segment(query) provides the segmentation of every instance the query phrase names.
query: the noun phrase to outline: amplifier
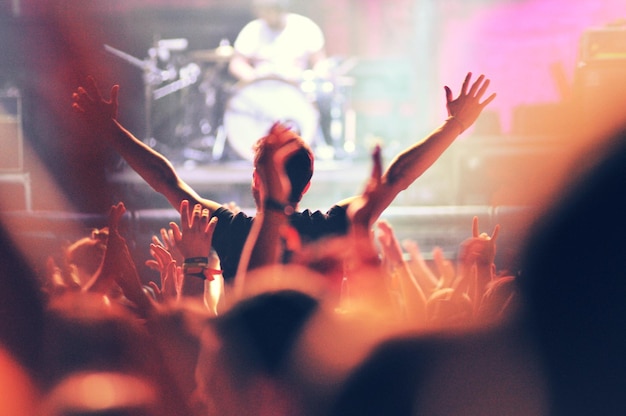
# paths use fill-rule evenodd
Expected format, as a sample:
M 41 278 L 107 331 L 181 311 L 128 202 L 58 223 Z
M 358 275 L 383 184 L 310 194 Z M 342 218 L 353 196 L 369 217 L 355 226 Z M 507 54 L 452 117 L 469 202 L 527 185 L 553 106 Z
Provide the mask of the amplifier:
M 626 60 L 626 25 L 619 26 L 610 26 L 588 29 L 583 33 L 580 44 L 580 61 L 589 63 L 594 61 L 615 60 Z
M 22 131 L 21 100 L 19 94 L 13 93 L 14 94 L 0 95 L 0 173 L 10 172 L 10 173 L 23 171 L 23 140 Z

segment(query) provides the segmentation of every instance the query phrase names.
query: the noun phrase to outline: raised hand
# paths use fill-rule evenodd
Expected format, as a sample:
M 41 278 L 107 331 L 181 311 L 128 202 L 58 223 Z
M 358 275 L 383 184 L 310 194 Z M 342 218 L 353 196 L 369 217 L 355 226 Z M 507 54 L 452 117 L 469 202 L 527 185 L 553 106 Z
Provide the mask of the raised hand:
M 138 313 L 144 317 L 149 314 L 153 306 L 143 291 L 143 287 L 136 269 L 125 239 L 119 234 L 119 227 L 120 219 L 126 211 L 124 204 L 120 202 L 116 205 L 112 206 L 109 214 L 107 248 L 101 266 L 92 279 L 82 290 L 96 292 L 106 295 L 113 292 L 116 288 L 120 288 L 127 299 L 134 303 L 138 309 Z
M 426 295 L 430 295 L 438 286 L 440 281 L 439 277 L 435 274 L 424 258 L 417 242 L 413 240 L 404 240 L 402 243 L 402 247 L 406 250 L 409 255 L 410 259 L 407 264 L 420 285 L 424 290 Z
M 102 96 L 93 77 L 89 76 L 84 87 L 78 87 L 77 91 L 72 94 L 73 103 L 72 106 L 75 111 L 84 115 L 92 121 L 98 121 L 102 122 L 117 118 L 118 104 L 118 97 L 119 85 L 115 85 L 111 88 L 109 100 L 105 100 Z
M 115 281 L 122 290 L 125 296 L 137 306 L 140 314 L 145 317 L 149 313 L 153 306 L 143 290 L 142 283 L 138 274 L 133 260 L 125 240 L 119 233 L 119 222 L 122 216 L 126 211 L 125 205 L 121 202 L 112 207 L 109 217 L 109 238 L 107 244 L 107 254 L 110 252 L 114 255 L 110 257 L 111 261 L 116 263 L 113 275 Z M 107 257 L 105 253 L 105 263 Z
M 152 238 L 152 244 L 159 246 L 169 252 L 173 259 L 178 265 L 182 265 L 184 259 L 182 254 L 176 244 L 173 233 L 173 229 L 160 228 L 160 238 L 155 235 Z
M 375 206 L 382 188 L 382 168 L 381 151 L 380 146 L 376 146 L 372 153 L 372 170 L 366 186 L 362 194 L 354 198 L 347 207 L 347 215 L 350 225 L 350 236 L 352 240 L 352 261 L 356 264 L 362 263 L 366 264 L 379 266 L 379 257 L 373 240 L 372 225 L 376 218 Z
M 303 147 L 303 142 L 296 133 L 280 123 L 274 123 L 268 135 L 260 139 L 255 165 L 253 192 L 256 200 L 260 203 L 260 211 L 252 225 L 241 254 L 234 286 L 236 294 L 240 296 L 247 285 L 245 281 L 249 271 L 263 267 L 275 265 L 281 262 L 287 262 L 291 254 L 285 250 L 281 243 L 281 235 L 289 236 L 289 215 L 295 210 L 294 201 L 290 198 L 291 190 L 291 183 L 286 172 L 286 161 L 296 152 Z
M 208 257 L 211 250 L 213 232 L 217 223 L 217 217 L 210 218 L 209 210 L 200 204 L 195 205 L 191 213 L 189 211 L 189 200 L 183 200 L 180 205 L 181 221 L 181 228 L 175 223 L 171 221 L 170 226 L 173 232 L 173 237 L 175 244 L 179 249 L 184 258 L 204 257 Z
M 350 221 L 353 232 L 363 233 L 369 235 L 371 227 L 376 218 L 376 203 L 380 193 L 384 190 L 382 179 L 382 167 L 381 148 L 377 145 L 372 153 L 372 170 L 364 191 L 361 195 L 355 198 L 348 207 L 347 214 Z
M 466 76 L 463 83 L 458 97 L 454 99 L 451 89 L 447 86 L 444 87 L 446 96 L 448 115 L 458 122 L 461 133 L 474 123 L 484 108 L 496 97 L 495 93 L 492 94 L 482 102 L 480 102 L 490 83 L 490 79 L 485 79 L 485 75 L 480 75 L 476 81 L 469 87 L 472 75 L 470 71 Z
M 483 294 L 486 286 L 495 276 L 495 266 L 496 242 L 500 228 L 499 224 L 495 226 L 491 236 L 486 233 L 479 233 L 478 217 L 474 216 L 472 223 L 472 236 L 461 243 L 458 258 L 458 271 L 454 287 L 467 292 L 472 300 L 476 309 Z
M 390 224 L 383 220 L 377 222 L 379 233 L 378 240 L 385 259 L 391 264 L 391 281 L 395 283 L 392 287 L 392 292 L 395 292 L 396 296 L 401 296 L 401 302 L 399 306 L 407 318 L 415 324 L 421 322 L 425 319 L 426 307 L 426 298 L 425 290 L 431 291 L 432 282 L 428 280 L 426 289 L 422 284 L 424 279 L 417 278 L 412 272 L 408 263 L 404 259 L 401 245 L 397 239 Z
M 116 277 L 123 272 L 122 260 L 124 256 L 124 249 L 127 249 L 125 240 L 119 234 L 118 230 L 120 219 L 125 211 L 124 203 L 120 203 L 111 207 L 109 214 L 108 225 L 108 236 L 105 254 L 100 267 L 93 277 L 82 289 L 86 291 L 96 292 L 106 294 L 111 290 L 115 282 Z
M 439 274 L 439 281 L 438 288 L 445 288 L 452 287 L 456 274 L 453 262 L 446 258 L 443 251 L 440 247 L 436 247 L 432 249 L 433 261 L 437 270 Z
M 404 261 L 402 249 L 398 241 L 390 224 L 384 220 L 377 221 L 378 232 L 377 238 L 385 258 L 389 263 L 391 265 L 395 267 L 405 262 Z
M 150 246 L 150 252 L 154 259 L 146 261 L 146 265 L 160 273 L 160 287 L 157 289 L 163 299 L 168 298 L 176 298 L 180 291 L 181 282 L 180 282 L 177 263 L 173 258 L 170 251 L 161 245 L 153 243 Z
M 459 257 L 460 261 L 464 263 L 474 263 L 478 266 L 490 266 L 494 262 L 496 251 L 496 241 L 500 230 L 500 226 L 498 223 L 495 227 L 490 237 L 487 233 L 479 233 L 478 217 L 474 216 L 472 224 L 472 237 L 462 242 Z
M 181 223 L 180 227 L 174 222 L 170 223 L 175 243 L 183 256 L 183 275 L 179 294 L 183 296 L 203 297 L 205 288 L 205 282 L 214 280 L 217 272 L 209 268 L 209 258 L 211 250 L 213 233 L 217 224 L 217 217 L 211 218 L 209 210 L 200 204 L 195 204 L 190 214 L 189 200 L 183 200 L 180 205 Z
M 285 171 L 285 163 L 289 157 L 295 153 L 300 147 L 297 134 L 288 127 L 279 123 L 275 123 L 267 136 L 263 138 L 264 144 L 261 152 L 259 152 L 256 167 L 256 172 L 260 180 L 260 185 L 259 189 L 261 200 L 271 199 L 280 203 L 287 203 L 291 189 L 291 185 Z

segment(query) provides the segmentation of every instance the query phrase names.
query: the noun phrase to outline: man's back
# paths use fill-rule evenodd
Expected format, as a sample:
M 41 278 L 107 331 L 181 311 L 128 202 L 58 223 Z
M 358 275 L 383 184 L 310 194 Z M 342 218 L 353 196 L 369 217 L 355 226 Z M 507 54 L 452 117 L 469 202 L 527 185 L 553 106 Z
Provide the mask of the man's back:
M 219 220 L 213 236 L 213 245 L 220 258 L 223 274 L 226 281 L 232 281 L 236 273 L 241 253 L 251 227 L 254 218 L 243 213 L 235 214 L 226 208 L 220 208 L 213 213 Z M 348 228 L 348 224 L 345 207 L 335 205 L 325 214 L 320 211 L 313 211 L 307 210 L 300 212 L 296 212 L 290 216 L 290 223 L 298 232 L 303 242 L 310 242 L 329 236 L 346 234 Z

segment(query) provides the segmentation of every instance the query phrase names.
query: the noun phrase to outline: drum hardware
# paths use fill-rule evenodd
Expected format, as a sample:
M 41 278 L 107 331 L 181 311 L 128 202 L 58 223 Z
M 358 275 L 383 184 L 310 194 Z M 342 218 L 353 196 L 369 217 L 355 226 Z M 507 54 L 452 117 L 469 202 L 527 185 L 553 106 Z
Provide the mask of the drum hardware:
M 201 69 L 196 63 L 190 63 L 178 71 L 179 79 L 168 84 L 153 91 L 152 94 L 154 100 L 160 99 L 166 96 L 196 83 L 201 73 Z
M 251 161 L 253 156 L 252 147 L 257 140 L 265 135 L 274 122 L 279 121 L 291 126 L 313 149 L 316 155 L 322 159 L 346 158 L 354 152 L 354 113 L 350 105 L 350 91 L 355 83 L 355 79 L 345 74 L 354 67 L 356 59 L 349 59 L 342 62 L 330 60 L 326 63 L 327 71 L 326 76 L 320 76 L 313 70 L 304 71 L 301 82 L 294 82 L 278 78 L 262 78 L 251 82 L 235 84 L 225 105 L 222 121 L 229 145 L 240 157 Z
M 156 53 L 149 54 L 149 58 L 142 60 L 113 47 L 105 44 L 104 46 L 105 50 L 143 70 L 145 117 L 145 125 L 144 142 L 151 147 L 154 147 L 154 139 L 152 135 L 151 106 L 151 98 L 153 85 L 158 85 L 162 79 L 161 71 L 157 68 L 156 61 Z
M 165 70 L 158 68 L 158 61 L 169 61 L 171 57 L 171 51 L 180 50 L 187 45 L 187 39 L 163 39 L 156 42 L 156 45 L 148 50 L 148 58 L 142 60 L 131 55 L 125 52 L 106 44 L 104 46 L 105 50 L 141 69 L 144 71 L 144 81 L 150 85 L 158 85 L 177 76 L 170 66 Z
M 185 160 L 202 163 L 212 162 L 221 160 L 224 156 L 226 145 L 226 134 L 224 128 L 220 125 L 215 130 L 214 134 L 201 137 L 188 143 L 181 152 Z
M 216 161 L 223 157 L 225 145 L 225 137 L 222 126 L 222 114 L 225 100 L 228 94 L 228 81 L 226 76 L 229 60 L 234 50 L 227 39 L 222 39 L 217 48 L 209 50 L 187 52 L 184 56 L 186 64 L 180 69 L 178 79 L 156 90 L 153 97 L 155 101 L 170 94 L 183 90 L 180 101 L 177 105 L 181 113 L 176 120 L 177 124 L 172 138 L 178 143 L 179 155 L 186 161 L 202 163 Z
M 182 38 L 175 39 L 162 39 L 154 41 L 154 46 L 148 49 L 148 57 L 145 59 L 140 59 L 123 51 L 106 44 L 104 45 L 104 49 L 108 52 L 143 70 L 145 117 L 145 127 L 144 142 L 151 147 L 156 146 L 156 141 L 152 133 L 152 103 L 155 87 L 165 82 L 173 79 L 178 75 L 174 67 L 170 65 L 164 70 L 158 67 L 159 60 L 168 62 L 170 60 L 172 51 L 180 51 L 186 49 L 188 45 L 187 39 Z M 164 90 L 159 93 L 163 94 Z
M 227 61 L 216 61 L 203 66 L 199 77 L 201 80 L 190 89 L 184 109 L 186 125 L 190 130 L 188 135 L 183 138 L 184 143 L 183 155 L 186 159 L 198 162 L 211 162 L 219 160 L 223 157 L 225 148 L 225 134 L 222 125 L 222 119 L 225 101 L 229 95 L 229 82 L 227 78 Z
M 357 62 L 357 58 L 349 58 L 344 60 L 335 57 L 328 59 L 315 68 L 322 68 L 321 75 L 319 71 L 309 70 L 304 72 L 301 88 L 316 104 L 320 114 L 319 123 L 320 133 L 317 138 L 314 149 L 316 156 L 322 159 L 341 159 L 349 156 L 355 151 L 354 128 L 354 112 L 351 107 L 351 89 L 355 83 L 355 79 L 347 74 L 354 68 Z
M 195 61 L 211 63 L 224 62 L 228 62 L 232 57 L 234 53 L 234 48 L 230 44 L 229 40 L 224 38 L 220 42 L 218 47 L 214 49 L 193 51 L 188 54 L 190 58 Z
M 318 131 L 319 112 L 313 101 L 302 92 L 299 85 L 286 81 L 280 78 L 262 78 L 254 81 L 236 84 L 231 95 L 226 104 L 222 121 L 230 147 L 243 159 L 253 160 L 253 146 L 257 140 L 267 134 L 273 123 L 278 121 L 288 125 L 298 133 L 306 143 L 312 143 Z
M 356 61 L 352 59 L 340 61 L 331 59 L 327 64 L 328 72 L 326 78 L 308 70 L 300 83 L 277 78 L 265 78 L 246 83 L 235 83 L 228 75 L 227 68 L 234 51 L 228 40 L 223 39 L 216 49 L 184 52 L 189 44 L 186 39 L 163 39 L 155 42 L 146 59 L 140 59 L 107 45 L 105 50 L 144 70 L 146 138 L 144 142 L 151 147 L 168 153 L 168 158 L 201 163 L 220 161 L 226 156 L 252 161 L 254 143 L 266 134 L 273 123 L 279 121 L 289 125 L 323 158 L 342 157 L 350 153 L 354 146 L 354 128 L 354 115 L 349 105 L 349 92 L 354 84 L 354 79 L 346 75 Z M 165 143 L 152 137 L 154 110 L 165 114 L 165 129 L 159 126 L 159 131 L 169 142 Z M 176 93 L 178 94 L 153 109 L 154 103 Z M 177 123 L 170 135 L 166 132 L 173 126 L 171 122 Z M 174 106 L 176 111 L 168 113 Z
M 161 39 L 156 42 L 156 49 L 160 52 L 158 53 L 166 54 L 172 51 L 183 51 L 187 49 L 188 45 L 188 40 L 184 38 L 173 38 L 171 39 Z M 169 56 L 165 56 L 160 58 L 165 61 L 169 60 Z
M 224 127 L 222 125 L 218 127 L 214 145 L 212 151 L 213 160 L 221 160 L 224 154 L 227 137 Z

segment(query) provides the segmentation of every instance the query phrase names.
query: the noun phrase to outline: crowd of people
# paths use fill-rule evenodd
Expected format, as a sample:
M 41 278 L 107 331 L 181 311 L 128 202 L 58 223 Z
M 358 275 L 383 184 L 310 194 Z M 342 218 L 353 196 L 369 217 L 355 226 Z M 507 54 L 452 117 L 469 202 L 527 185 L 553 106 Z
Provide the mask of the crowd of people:
M 457 94 L 445 86 L 447 119 L 430 134 L 402 152 L 384 169 L 379 146 L 371 154 L 371 173 L 363 190 L 322 212 L 301 209 L 299 204 L 313 177 L 314 154 L 294 129 L 277 122 L 256 144 L 251 188 L 257 211 L 252 217 L 232 206 L 202 197 L 180 178 L 170 161 L 126 130 L 118 115 L 119 85 L 114 85 L 107 100 L 92 77 L 73 93 L 73 110 L 98 141 L 103 141 L 180 213 L 180 221 L 166 224 L 145 249 L 152 257 L 146 264 L 159 273 L 159 281 L 146 281 L 138 272 L 121 225 L 126 209 L 122 200 L 111 207 L 106 226 L 52 254 L 45 270 L 35 269 L 16 248 L 7 229 L 0 228 L 0 405 L 0 414 L 56 416 L 85 415 L 260 415 L 344 416 L 349 415 L 565 415 L 626 414 L 626 402 L 620 392 L 626 383 L 626 322 L 623 243 L 625 198 L 621 192 L 626 176 L 626 132 L 618 132 L 602 148 L 563 192 L 563 198 L 546 209 L 523 248 L 520 274 L 498 269 L 495 261 L 500 227 L 483 232 L 476 217 L 453 259 L 435 247 L 428 262 L 415 241 L 399 241 L 392 226 L 379 216 L 399 194 L 421 176 L 465 130 L 472 126 L 493 99 L 487 77 L 467 74 Z
M 500 226 L 482 233 L 475 217 L 454 258 L 448 259 L 437 247 L 427 262 L 414 241 L 399 242 L 391 225 L 378 217 L 397 195 L 419 177 L 465 129 L 472 125 L 496 94 L 487 95 L 488 79 L 467 75 L 456 98 L 449 87 L 445 88 L 449 118 L 432 133 L 401 153 L 383 170 L 379 146 L 372 151 L 372 171 L 363 192 L 332 207 L 326 213 L 301 211 L 298 205 L 314 174 L 311 148 L 292 130 L 277 122 L 255 148 L 252 190 L 258 211 L 252 218 L 234 207 L 203 198 L 180 179 L 171 163 L 124 128 L 117 117 L 118 86 L 112 87 L 109 100 L 102 97 L 93 77 L 73 94 L 75 110 L 99 140 L 104 140 L 180 212 L 180 221 L 165 225 L 147 248 L 153 258 L 147 264 L 159 273 L 161 281 L 146 281 L 140 277 L 120 225 L 126 209 L 122 201 L 111 207 L 107 226 L 64 247 L 61 256 L 51 256 L 45 271 L 32 269 L 4 231 L 2 245 L 2 381 L 11 394 L 0 401 L 10 414 L 74 415 L 116 414 L 133 415 L 315 415 L 518 414 L 522 415 L 619 413 L 626 406 L 619 393 L 624 380 L 621 259 L 622 197 L 615 191 L 623 179 L 623 135 L 618 135 L 606 161 L 546 217 L 528 247 L 521 275 L 498 270 L 495 259 Z

